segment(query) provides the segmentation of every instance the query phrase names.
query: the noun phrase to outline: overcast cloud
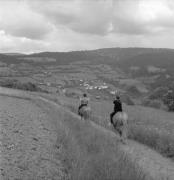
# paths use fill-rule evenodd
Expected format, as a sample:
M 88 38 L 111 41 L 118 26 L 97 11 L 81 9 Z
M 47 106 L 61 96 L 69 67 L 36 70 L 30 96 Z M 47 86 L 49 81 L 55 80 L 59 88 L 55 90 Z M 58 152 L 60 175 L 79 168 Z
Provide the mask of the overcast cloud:
M 149 47 L 174 48 L 174 4 L 173 0 L 90 0 L 0 0 L 0 52 L 24 52 L 26 53 L 42 51 L 66 51 L 73 50 L 92 49 L 108 47 Z

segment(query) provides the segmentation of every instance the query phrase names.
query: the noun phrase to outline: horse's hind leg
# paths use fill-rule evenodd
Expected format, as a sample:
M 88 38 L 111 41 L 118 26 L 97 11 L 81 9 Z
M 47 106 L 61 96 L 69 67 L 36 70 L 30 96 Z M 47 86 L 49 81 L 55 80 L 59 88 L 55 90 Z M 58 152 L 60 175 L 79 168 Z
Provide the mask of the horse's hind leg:
M 125 144 L 127 144 L 127 130 L 124 126 L 121 130 L 121 141 Z
M 81 116 L 81 120 L 83 120 L 83 116 Z
M 122 141 L 122 130 L 119 128 L 118 127 L 114 127 L 116 131 L 119 136 L 119 140 Z
M 84 121 L 85 119 L 83 115 L 81 115 L 81 120 Z

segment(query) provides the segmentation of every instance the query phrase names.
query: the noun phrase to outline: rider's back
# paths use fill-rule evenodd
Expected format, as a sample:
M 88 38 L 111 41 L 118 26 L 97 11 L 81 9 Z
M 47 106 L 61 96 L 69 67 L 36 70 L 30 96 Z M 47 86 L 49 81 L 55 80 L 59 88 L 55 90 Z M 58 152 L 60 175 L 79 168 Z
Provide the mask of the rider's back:
M 89 100 L 91 100 L 87 97 L 83 97 L 81 98 L 80 99 L 80 104 L 83 105 L 88 105 L 89 104 Z
M 120 100 L 117 99 L 113 101 L 114 105 L 114 111 L 117 112 L 122 112 L 122 104 Z

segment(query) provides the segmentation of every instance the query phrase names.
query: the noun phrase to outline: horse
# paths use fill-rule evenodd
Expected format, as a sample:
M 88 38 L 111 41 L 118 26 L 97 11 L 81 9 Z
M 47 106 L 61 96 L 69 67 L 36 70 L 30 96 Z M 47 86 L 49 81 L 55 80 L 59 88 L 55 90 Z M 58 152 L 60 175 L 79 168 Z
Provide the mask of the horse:
M 81 117 L 81 121 L 82 119 L 86 120 L 90 119 L 91 113 L 91 108 L 88 106 L 83 106 L 81 109 L 80 107 L 79 114 Z
M 114 128 L 118 133 L 119 134 L 121 139 L 120 140 L 124 143 L 126 143 L 127 137 L 128 121 L 128 117 L 127 113 L 123 112 L 117 112 L 113 117 L 113 124 Z

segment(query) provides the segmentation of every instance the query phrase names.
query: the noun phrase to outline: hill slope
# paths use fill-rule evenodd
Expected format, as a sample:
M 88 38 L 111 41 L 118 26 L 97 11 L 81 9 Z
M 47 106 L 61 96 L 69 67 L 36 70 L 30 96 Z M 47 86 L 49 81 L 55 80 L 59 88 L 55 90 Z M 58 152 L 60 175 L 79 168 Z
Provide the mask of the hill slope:
M 14 56 L 16 55 L 8 55 L 0 54 L 0 62 L 3 62 L 7 64 L 12 64 L 21 63 L 24 61 L 22 60 L 21 60 L 16 57 Z
M 92 122 L 82 122 L 77 116 L 61 106 L 49 100 L 48 101 L 49 96 L 43 98 L 20 91 L 5 89 L 1 88 L 1 99 L 8 104 L 1 104 L 2 113 L 10 113 L 10 117 L 1 119 L 7 124 L 16 123 L 15 130 L 13 125 L 4 127 L 11 135 L 13 144 L 8 144 L 7 149 L 5 146 L 2 157 L 6 158 L 9 156 L 9 164 L 7 163 L 1 164 L 4 173 L 0 176 L 4 178 L 11 177 L 26 179 L 33 177 L 33 179 L 42 179 L 42 177 L 61 179 L 65 175 L 69 175 L 63 178 L 66 179 L 84 179 L 88 180 L 97 179 L 107 179 L 114 180 L 117 176 L 121 179 L 128 180 L 135 179 L 139 180 L 160 179 L 172 180 L 174 176 L 174 167 L 172 162 L 160 156 L 160 155 L 146 147 L 132 141 L 129 141 L 128 145 L 123 145 L 118 141 L 118 137 L 114 133 L 99 126 Z M 30 121 L 19 121 L 22 116 L 31 117 Z M 39 115 L 34 111 L 42 111 L 42 117 L 34 117 Z M 27 155 L 28 157 L 33 150 L 32 156 L 33 158 L 19 158 Z M 9 139 L 4 137 L 4 145 L 10 142 Z M 25 128 L 25 123 L 31 126 L 31 129 Z M 14 101 L 21 105 L 16 107 Z M 28 147 L 23 144 L 19 144 L 27 142 Z M 9 106 L 9 102 L 13 104 L 13 106 Z M 22 135 L 15 135 L 15 133 L 19 133 Z M 32 167 L 36 167 L 32 165 L 37 165 L 36 169 Z M 10 170 L 11 174 L 9 174 L 8 167 Z M 7 97 L 3 95 L 7 95 L 12 97 Z M 27 113 L 23 110 L 27 109 Z M 33 143 L 29 141 L 33 139 Z M 16 157 L 17 161 L 13 161 Z M 63 165 L 61 169 L 57 169 Z M 21 171 L 17 171 L 20 167 Z M 16 117 L 18 117 L 14 120 L 11 120 Z
M 8 132 L 11 136 L 3 139 L 4 151 L 1 151 L 4 163 L 1 166 L 1 175 L 2 179 L 13 177 L 25 179 L 31 178 L 34 179 L 50 178 L 63 179 L 74 179 L 79 180 L 84 179 L 88 180 L 97 179 L 108 179 L 113 180 L 117 177 L 126 180 L 136 179 L 134 180 L 165 179 L 172 180 L 174 176 L 173 163 L 146 147 L 140 145 L 130 140 L 127 146 L 120 144 L 117 137 L 114 133 L 103 128 L 91 122 L 83 122 L 74 114 L 57 104 L 47 99 L 48 97 L 43 98 L 20 91 L 5 89 L 1 88 L 1 100 L 6 103 L 1 105 L 1 110 L 3 113 L 2 121 L 5 129 L 2 133 Z M 38 111 L 40 112 L 40 116 L 38 118 Z M 5 163 L 8 158 L 9 157 L 8 163 Z M 18 107 L 14 104 L 19 103 Z M 22 122 L 23 116 L 25 116 L 24 120 Z M 32 118 L 29 120 L 26 118 L 28 117 Z M 27 108 L 27 113 L 24 112 Z M 13 124 L 13 123 L 15 123 L 15 129 Z M 12 102 L 11 106 L 8 105 Z M 11 138 L 12 142 L 9 141 Z

